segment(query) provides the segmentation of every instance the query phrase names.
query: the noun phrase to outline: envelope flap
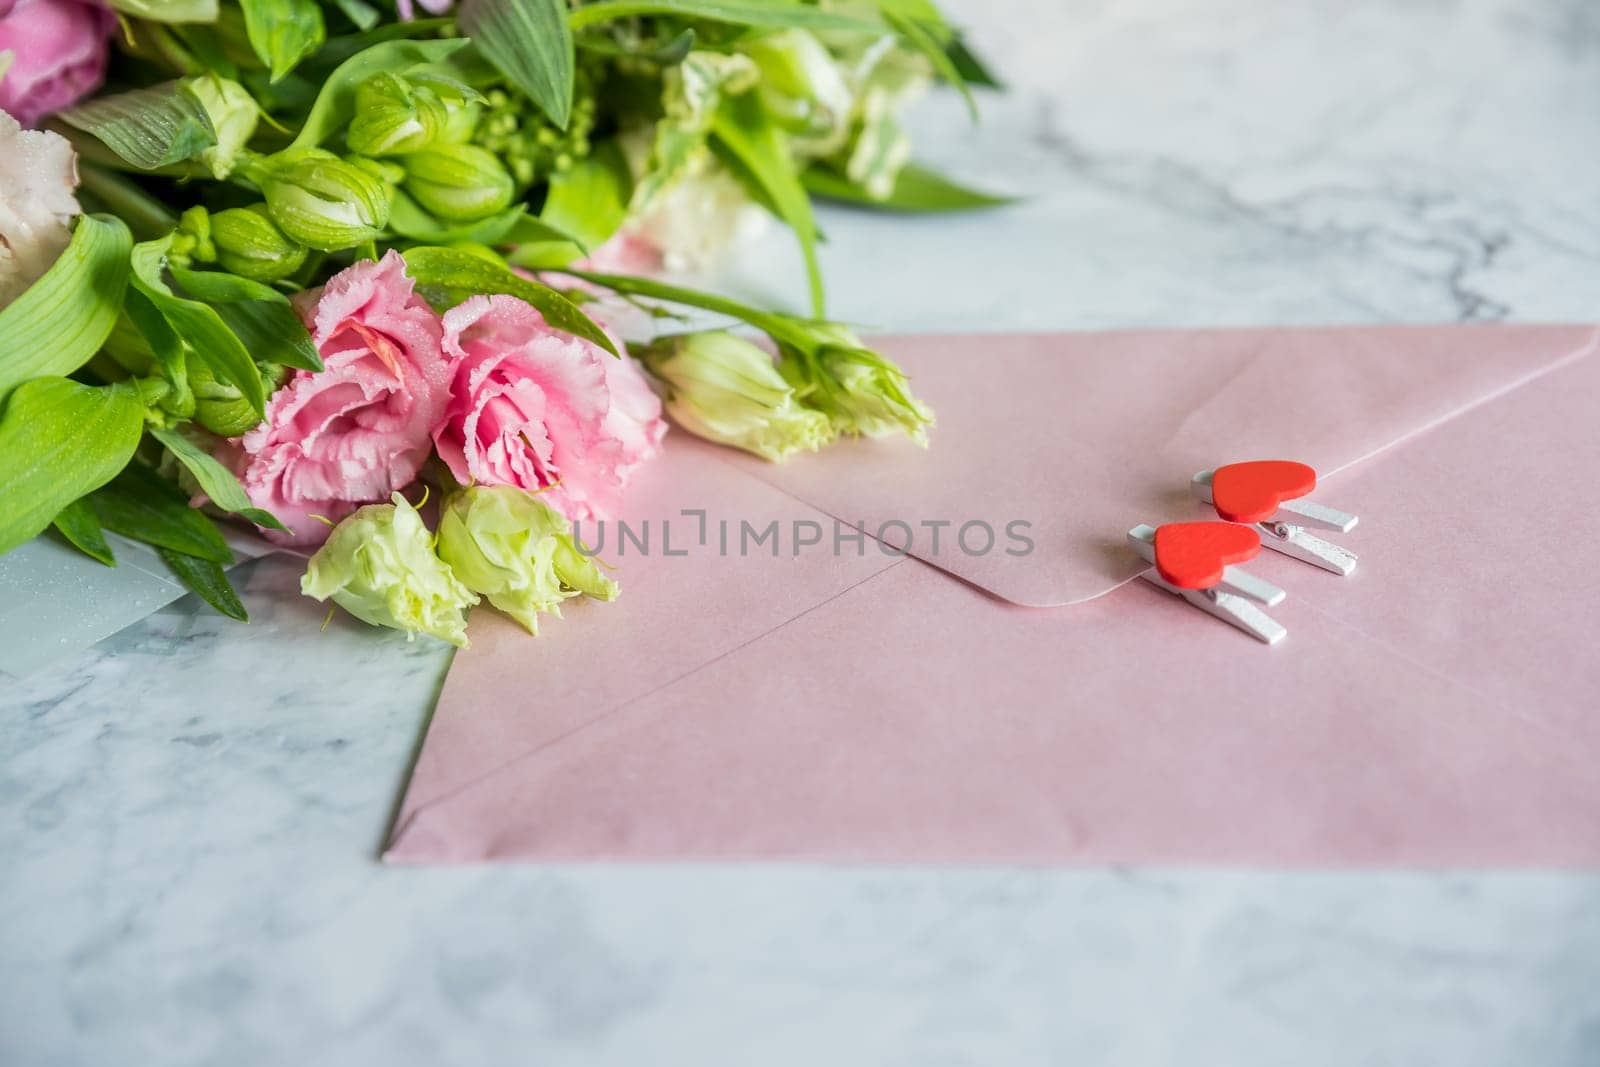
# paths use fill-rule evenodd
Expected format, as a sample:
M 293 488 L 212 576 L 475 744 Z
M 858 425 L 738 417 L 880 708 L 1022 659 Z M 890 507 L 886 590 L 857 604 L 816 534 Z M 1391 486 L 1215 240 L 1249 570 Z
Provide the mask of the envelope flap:
M 1124 548 L 1124 534 L 1133 524 L 1205 517 L 1187 487 L 1193 472 L 1233 460 L 1288 457 L 1313 465 L 1324 478 L 1594 349 L 1598 331 L 1590 326 L 1403 326 L 1009 335 L 892 336 L 875 342 L 905 368 L 917 393 L 934 407 L 939 422 L 926 452 L 898 440 L 853 440 L 778 467 L 737 456 L 741 468 L 845 523 L 864 525 L 869 533 L 1006 600 L 1029 606 L 1060 606 L 1100 596 L 1135 576 L 1145 565 Z

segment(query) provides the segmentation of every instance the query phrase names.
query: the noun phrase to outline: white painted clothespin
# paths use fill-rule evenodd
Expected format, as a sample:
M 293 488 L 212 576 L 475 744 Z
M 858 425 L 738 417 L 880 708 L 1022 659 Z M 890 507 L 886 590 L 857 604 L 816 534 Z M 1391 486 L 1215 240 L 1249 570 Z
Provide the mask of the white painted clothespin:
M 1140 577 L 1270 645 L 1286 637 L 1287 630 L 1255 605 L 1273 606 L 1285 600 L 1286 592 L 1234 565 L 1254 557 L 1260 551 L 1261 539 L 1251 528 L 1222 522 L 1168 524 L 1158 528 L 1140 524 L 1127 533 L 1129 544 L 1138 555 L 1155 566 Z
M 1191 488 L 1195 496 L 1214 507 L 1219 517 L 1228 522 L 1244 524 L 1257 531 L 1265 547 L 1340 575 L 1348 575 L 1355 570 L 1358 557 L 1353 552 L 1308 533 L 1308 528 L 1346 533 L 1358 524 L 1357 517 L 1303 498 L 1316 489 L 1316 470 L 1302 463 L 1278 460 L 1237 463 L 1199 472 L 1192 479 Z

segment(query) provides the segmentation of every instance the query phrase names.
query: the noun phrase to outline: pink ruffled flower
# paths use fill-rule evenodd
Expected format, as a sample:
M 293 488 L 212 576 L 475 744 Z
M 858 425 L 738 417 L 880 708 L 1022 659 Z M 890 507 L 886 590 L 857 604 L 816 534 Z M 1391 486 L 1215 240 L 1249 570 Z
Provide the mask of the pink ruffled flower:
M 316 544 L 326 539 L 330 530 L 313 515 L 336 521 L 361 504 L 382 501 L 414 481 L 430 453 L 433 434 L 442 427 L 450 395 L 454 358 L 442 349 L 442 322 L 414 292 L 401 255 L 391 251 L 379 262 L 360 262 L 333 276 L 312 305 L 301 310 L 326 369 L 318 373 L 299 372 L 268 401 L 265 421 L 241 439 L 240 477 L 253 504 L 273 512 L 292 532 L 275 538 L 289 544 Z
M 98 0 L 0 0 L 0 52 L 11 52 L 10 63 L 0 78 L 0 106 L 26 126 L 35 126 L 43 118 L 73 104 L 100 85 L 104 75 L 109 42 L 116 29 L 116 20 L 109 8 Z
M 469 300 L 445 314 L 445 350 L 458 360 L 446 424 L 434 437 L 440 456 L 460 483 L 515 486 L 530 491 L 545 489 L 542 500 L 571 519 L 594 519 L 614 513 L 632 470 L 658 453 L 665 429 L 660 402 L 631 358 L 617 359 L 597 346 L 551 328 L 534 308 L 512 296 L 480 296 Z

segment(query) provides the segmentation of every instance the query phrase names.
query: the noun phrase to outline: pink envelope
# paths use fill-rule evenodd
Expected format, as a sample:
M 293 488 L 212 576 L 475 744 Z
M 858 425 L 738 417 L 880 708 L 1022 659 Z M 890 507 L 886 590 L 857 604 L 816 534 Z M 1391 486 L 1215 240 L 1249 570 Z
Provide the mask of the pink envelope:
M 628 503 L 633 537 L 601 548 L 625 588 L 617 604 L 576 603 L 536 641 L 487 611 L 473 617 L 474 645 L 454 663 L 385 857 L 391 861 L 759 859 L 1101 863 L 1592 865 L 1600 862 L 1600 579 L 1587 551 L 1600 541 L 1597 330 L 1586 327 L 1442 327 L 911 338 L 884 341 L 940 415 L 932 449 L 865 441 L 773 468 L 677 435 Z M 1248 568 L 1291 594 L 1270 612 L 1290 633 L 1270 649 L 1134 576 L 1145 566 L 1123 546 L 1129 526 L 1207 517 L 1186 486 L 1194 471 L 1237 459 L 1306 460 L 1324 474 L 1315 498 L 1361 516 L 1357 530 L 1333 537 L 1363 557 L 1348 579 L 1266 551 Z M 951 540 L 965 523 L 994 528 L 997 548 L 971 555 Z M 1008 555 L 1007 523 L 1021 520 L 1034 550 Z M 739 524 L 760 532 L 776 519 L 781 539 L 751 548 Z M 948 521 L 938 552 L 922 523 Z M 883 535 L 852 540 L 836 518 Z

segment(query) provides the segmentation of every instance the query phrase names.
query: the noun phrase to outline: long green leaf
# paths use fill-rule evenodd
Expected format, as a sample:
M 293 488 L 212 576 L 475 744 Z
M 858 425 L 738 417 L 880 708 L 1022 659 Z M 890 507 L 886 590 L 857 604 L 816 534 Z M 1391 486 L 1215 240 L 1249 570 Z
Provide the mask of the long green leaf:
M 538 105 L 558 128 L 567 128 L 573 101 L 575 70 L 574 44 L 566 0 L 462 0 L 457 16 L 463 32 L 472 38 L 477 50 Z
M 806 329 L 803 321 L 784 314 L 762 310 L 719 295 L 686 288 L 648 278 L 611 274 L 564 268 L 563 273 L 602 286 L 620 294 L 664 301 L 702 309 L 734 318 L 753 326 L 777 340 L 804 348 L 813 345 L 813 334 Z
M 374 74 L 387 71 L 402 73 L 417 66 L 442 62 L 469 43 L 463 38 L 424 41 L 388 40 L 363 49 L 342 63 L 327 77 L 304 123 L 290 147 L 295 148 L 315 147 L 343 130 L 354 114 L 355 90 L 360 83 Z
M 930 169 L 914 164 L 907 164 L 900 171 L 893 189 L 886 198 L 875 198 L 864 188 L 825 166 L 813 166 L 802 175 L 805 186 L 813 195 L 878 210 L 909 213 L 951 212 L 1001 206 L 1014 202 L 1015 198 L 987 193 L 959 185 Z
M 96 137 L 128 164 L 142 170 L 153 170 L 188 160 L 217 144 L 217 136 L 210 117 L 198 99 L 176 81 L 97 98 L 57 113 L 59 119 Z
M 776 212 L 795 233 L 804 258 L 813 315 L 820 317 L 826 308 L 821 271 L 816 252 L 817 233 L 810 200 L 800 180 L 782 132 L 771 122 L 756 93 L 747 93 L 726 99 L 718 111 L 713 128 L 716 139 L 736 159 L 743 176 L 754 183 Z
M 240 0 L 245 20 L 247 36 L 255 53 L 269 68 L 271 80 L 277 81 L 289 72 L 304 58 L 319 47 L 326 37 L 321 8 L 314 0 Z
M 152 428 L 149 433 L 170 451 L 189 471 L 204 492 L 216 506 L 226 511 L 240 515 L 259 526 L 283 531 L 287 530 L 278 519 L 267 511 L 253 507 L 234 474 L 203 449 L 175 429 Z
M 86 363 L 111 334 L 127 288 L 132 237 L 125 225 L 113 216 L 81 216 L 66 249 L 48 271 L 0 312 L 0 404 L 13 387 L 31 379 L 46 376 L 64 376 Z
M 668 15 L 742 25 L 769 27 L 795 27 L 816 30 L 845 30 L 863 32 L 882 32 L 882 25 L 873 21 L 827 10 L 795 0 L 597 0 L 572 10 L 569 18 L 570 26 L 576 31 L 609 21 L 637 16 Z
M 315 372 L 323 369 L 322 361 L 306 328 L 286 296 L 270 286 L 219 271 L 195 271 L 183 268 L 171 268 L 172 276 L 186 294 L 209 304 L 257 362 L 277 364 Z
M 610 338 L 578 306 L 554 289 L 519 276 L 501 263 L 465 249 L 425 246 L 404 252 L 408 271 L 416 281 L 419 291 L 436 304 L 452 305 L 476 294 L 506 294 L 522 299 L 539 311 L 550 326 L 592 342 L 614 355 L 620 355 Z
M 152 302 L 168 322 L 218 377 L 237 388 L 258 414 L 264 414 L 265 388 L 250 352 L 212 306 L 176 295 L 163 278 L 163 267 L 171 242 L 171 235 L 160 240 L 141 243 L 134 247 L 132 255 L 133 285 Z
M 223 564 L 232 563 L 232 553 L 217 527 L 201 512 L 189 506 L 186 498 L 180 490 L 141 462 L 134 461 L 109 483 L 88 497 L 102 526 L 132 539 Z
M 947 27 L 941 23 L 931 23 L 927 20 L 895 12 L 885 5 L 885 17 L 907 44 L 924 54 L 941 78 L 956 88 L 961 94 L 974 123 L 979 118 L 976 100 L 964 75 L 946 50 L 952 38 Z
M 53 526 L 68 542 L 85 554 L 107 566 L 116 566 L 115 557 L 104 536 L 103 530 L 90 505 L 83 498 L 69 504 L 58 513 L 53 521 Z
M 93 388 L 62 377 L 41 377 L 25 383 L 13 390 L 0 415 L 0 556 L 42 532 L 70 503 L 106 484 L 127 464 L 140 440 L 145 406 L 131 383 Z
M 216 562 L 157 546 L 156 550 L 163 560 L 184 585 L 221 613 L 238 621 L 249 622 L 249 616 L 221 566 Z

